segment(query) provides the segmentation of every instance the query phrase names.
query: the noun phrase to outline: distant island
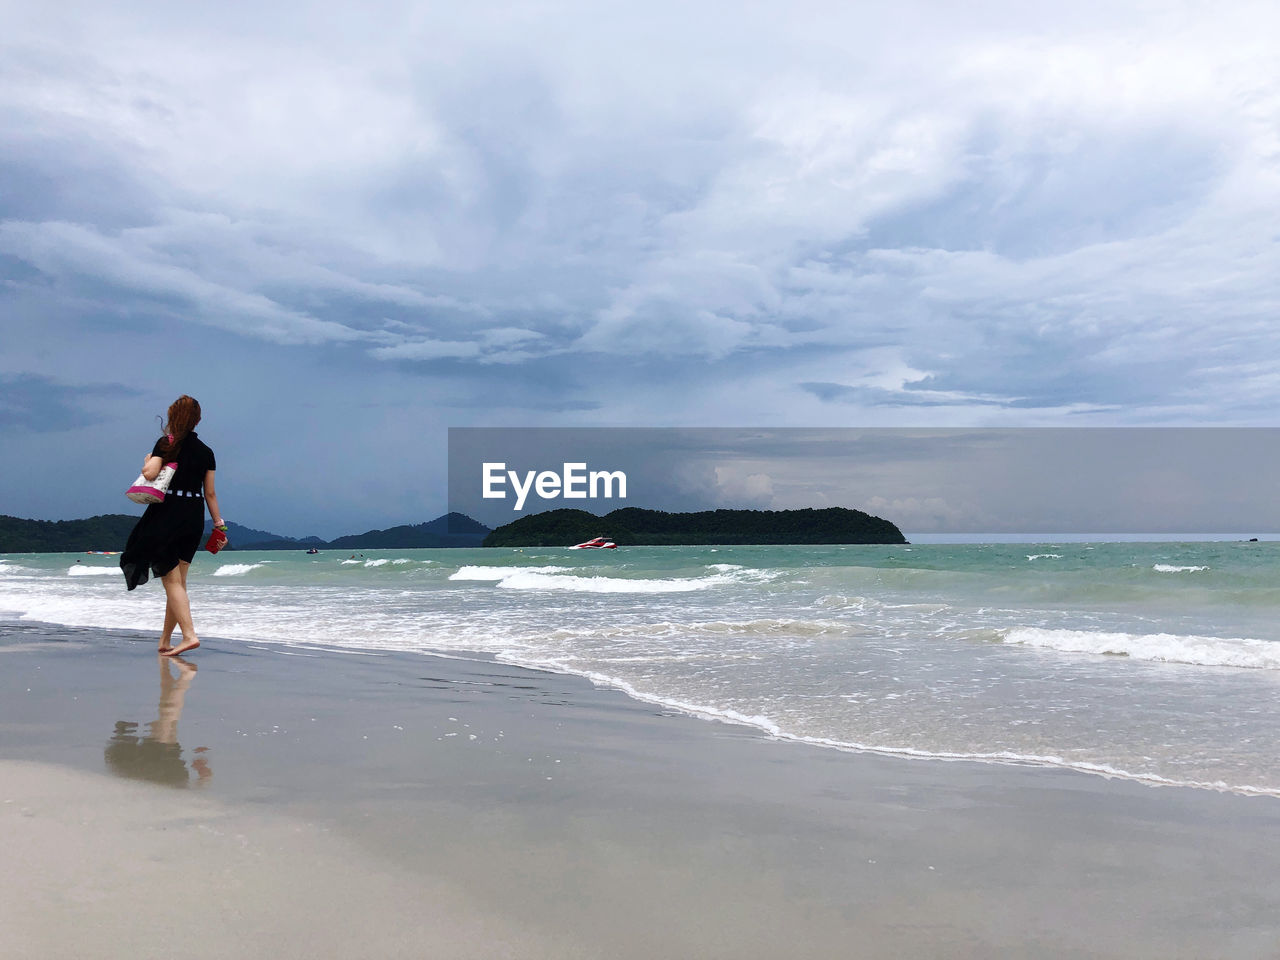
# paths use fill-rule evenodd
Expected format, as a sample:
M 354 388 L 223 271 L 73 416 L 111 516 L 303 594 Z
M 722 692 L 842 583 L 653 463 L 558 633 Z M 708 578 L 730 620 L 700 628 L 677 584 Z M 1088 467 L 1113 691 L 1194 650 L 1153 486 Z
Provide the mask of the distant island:
M 337 550 L 440 548 L 478 547 L 491 529 L 460 512 L 451 512 L 428 522 L 367 531 L 361 534 L 345 535 L 329 541 L 314 537 L 294 539 L 229 523 L 228 535 L 234 548 L 248 550 L 332 549 Z M 206 520 L 206 535 L 211 529 L 210 522 Z
M 229 522 L 230 549 L 253 550 L 305 550 L 310 548 L 344 550 L 395 548 L 477 547 L 491 529 L 456 511 L 421 524 L 400 526 L 340 537 L 330 542 L 317 537 L 291 538 Z M 137 515 L 109 514 L 85 519 L 61 521 L 32 520 L 0 515 L 0 553 L 121 551 L 138 519 Z M 206 520 L 206 537 L 211 529 L 211 521 Z
M 122 514 L 110 514 L 84 519 L 57 521 L 32 520 L 0 515 L 0 552 L 19 552 L 23 553 L 54 552 L 122 551 L 129 535 L 138 520 L 137 516 Z
M 493 530 L 468 516 L 454 512 L 423 523 L 368 531 L 327 541 L 318 537 L 292 538 L 230 522 L 228 530 L 231 550 L 341 550 L 489 547 L 569 546 L 603 534 L 621 545 L 840 544 L 896 544 L 908 542 L 895 524 L 857 510 L 837 507 L 822 509 L 781 510 L 720 510 L 680 513 L 625 507 L 601 517 L 581 510 L 562 509 L 529 515 Z M 121 551 L 138 519 L 137 515 L 112 514 L 77 520 L 47 521 L 0 516 L 0 553 Z M 206 537 L 212 527 L 206 520 Z
M 429 522 L 415 525 L 403 525 L 381 530 L 371 530 L 361 534 L 340 537 L 325 545 L 333 549 L 370 549 L 444 547 L 476 547 L 491 532 L 490 528 L 464 514 L 451 512 Z
M 600 516 L 576 509 L 559 509 L 526 516 L 493 530 L 481 543 L 486 547 L 568 546 L 602 535 L 622 545 L 854 544 L 902 544 L 908 542 L 896 524 L 858 510 L 836 507 L 821 509 L 775 510 L 719 510 L 679 513 L 625 507 Z

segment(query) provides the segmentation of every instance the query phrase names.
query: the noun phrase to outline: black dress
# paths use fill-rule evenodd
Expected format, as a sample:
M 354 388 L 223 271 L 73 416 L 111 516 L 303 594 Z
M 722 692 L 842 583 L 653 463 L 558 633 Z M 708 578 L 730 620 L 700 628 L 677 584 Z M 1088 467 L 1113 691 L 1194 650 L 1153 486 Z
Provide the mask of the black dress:
M 164 500 L 149 505 L 131 533 L 119 563 L 129 590 L 147 581 L 150 573 L 162 578 L 181 561 L 191 562 L 203 538 L 205 501 L 202 496 L 206 471 L 217 469 L 213 451 L 192 431 L 183 440 L 176 459 L 178 465 Z M 161 437 L 153 448 L 152 456 L 161 456 L 167 438 Z

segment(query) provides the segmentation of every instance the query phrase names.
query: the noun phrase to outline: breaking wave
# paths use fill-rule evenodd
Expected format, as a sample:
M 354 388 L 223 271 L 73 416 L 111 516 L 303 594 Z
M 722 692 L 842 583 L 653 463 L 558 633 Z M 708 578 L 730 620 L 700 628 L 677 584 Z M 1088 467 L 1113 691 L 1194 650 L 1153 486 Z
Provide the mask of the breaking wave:
M 519 571 L 503 578 L 497 582 L 498 588 L 520 590 L 562 590 L 599 593 L 672 593 L 697 591 L 732 582 L 731 578 L 721 575 L 692 578 L 655 579 L 569 576 L 528 571 Z
M 242 575 L 265 565 L 261 563 L 254 563 L 252 564 L 228 564 L 220 567 L 212 572 L 212 576 L 233 576 Z
M 1120 656 L 1146 661 L 1259 669 L 1280 669 L 1280 643 L 1258 639 L 1166 634 L 1138 634 L 1018 627 L 1000 633 L 1002 642 L 1065 652 Z
M 120 569 L 117 567 L 105 567 L 78 565 L 74 565 L 68 569 L 68 574 L 74 576 L 95 576 L 120 574 Z
M 468 565 L 462 567 L 447 579 L 454 581 L 500 581 L 506 578 L 519 573 L 556 573 L 566 571 L 572 568 L 560 566 L 532 566 L 528 567 Z

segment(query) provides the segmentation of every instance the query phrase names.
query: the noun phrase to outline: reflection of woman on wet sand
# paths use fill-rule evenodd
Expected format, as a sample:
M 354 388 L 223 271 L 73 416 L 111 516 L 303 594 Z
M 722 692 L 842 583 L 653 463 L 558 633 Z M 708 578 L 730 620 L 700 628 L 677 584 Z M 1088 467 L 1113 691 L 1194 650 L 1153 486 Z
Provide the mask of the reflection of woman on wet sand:
M 177 737 L 177 729 L 187 691 L 196 673 L 196 666 L 173 656 L 160 658 L 160 696 L 157 719 L 148 723 L 148 734 L 143 737 L 135 736 L 137 722 L 116 721 L 114 734 L 104 752 L 104 758 L 109 769 L 116 774 L 135 779 L 145 779 L 173 786 L 186 786 L 189 782 L 189 775 Z M 213 776 L 205 754 L 208 748 L 198 747 L 191 767 L 197 774 L 197 786 Z M 179 668 L 176 677 L 171 671 L 172 666 Z

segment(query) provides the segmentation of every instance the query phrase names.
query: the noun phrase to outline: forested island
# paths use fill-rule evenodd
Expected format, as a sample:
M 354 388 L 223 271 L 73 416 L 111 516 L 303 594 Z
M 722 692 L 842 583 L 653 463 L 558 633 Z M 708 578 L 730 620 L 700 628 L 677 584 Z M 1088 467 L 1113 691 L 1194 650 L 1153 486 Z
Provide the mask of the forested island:
M 373 530 L 360 534 L 341 537 L 321 545 L 334 549 L 375 549 L 441 547 L 475 547 L 480 545 L 490 528 L 461 513 L 451 512 L 429 522 L 413 525 L 403 525 L 381 530 Z
M 328 542 L 318 537 L 293 538 L 229 522 L 229 549 L 252 550 L 360 549 L 468 547 L 478 547 L 490 528 L 460 513 L 450 513 L 428 522 L 344 536 Z M 139 517 L 127 514 L 108 514 L 85 519 L 54 521 L 27 519 L 0 515 L 0 553 L 121 551 Z M 211 520 L 206 518 L 205 537 L 211 531 Z
M 900 544 L 908 542 L 894 523 L 858 510 L 834 507 L 821 509 L 775 510 L 717 510 L 677 513 L 637 508 L 622 508 L 601 516 L 574 509 L 559 509 L 526 516 L 493 530 L 482 542 L 485 547 L 569 546 L 601 535 L 622 545 L 858 544 Z
M 451 513 L 429 522 L 370 531 L 326 541 L 318 537 L 294 538 L 230 523 L 231 550 L 304 550 L 309 548 L 342 550 L 495 546 L 568 546 L 602 535 L 621 545 L 837 544 L 898 544 L 907 542 L 899 528 L 891 522 L 857 510 L 835 507 L 822 509 L 780 510 L 720 510 L 680 513 L 626 507 L 601 516 L 574 509 L 560 509 L 529 515 L 493 530 L 463 514 Z M 47 521 L 0 516 L 0 552 L 121 551 L 138 517 L 126 514 L 112 514 L 77 520 Z
M 85 519 L 54 521 L 36 520 L 0 515 L 0 552 L 36 553 L 43 552 L 121 551 L 137 520 L 137 516 L 122 514 L 107 514 Z

